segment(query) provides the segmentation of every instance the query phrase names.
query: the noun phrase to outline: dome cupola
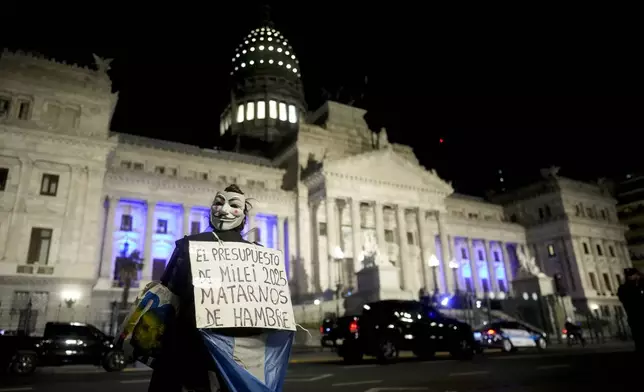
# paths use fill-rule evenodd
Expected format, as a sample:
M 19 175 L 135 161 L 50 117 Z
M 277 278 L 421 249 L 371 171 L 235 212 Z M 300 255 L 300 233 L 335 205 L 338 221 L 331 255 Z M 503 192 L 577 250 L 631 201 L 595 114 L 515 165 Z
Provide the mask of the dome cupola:
M 292 135 L 298 132 L 300 117 L 306 110 L 301 79 L 300 65 L 293 48 L 283 34 L 274 28 L 272 22 L 267 18 L 261 26 L 250 31 L 236 48 L 231 60 L 231 104 L 222 114 L 220 130 L 221 134 L 229 133 L 246 138 L 257 139 L 271 143 Z

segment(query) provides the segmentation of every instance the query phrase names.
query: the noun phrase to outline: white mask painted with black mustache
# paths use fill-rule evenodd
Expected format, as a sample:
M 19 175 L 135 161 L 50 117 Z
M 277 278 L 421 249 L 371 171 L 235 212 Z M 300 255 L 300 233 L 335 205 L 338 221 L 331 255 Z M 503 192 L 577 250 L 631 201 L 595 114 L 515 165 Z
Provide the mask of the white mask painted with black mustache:
M 216 230 L 225 231 L 233 229 L 243 224 L 245 216 L 244 211 L 246 204 L 246 199 L 244 195 L 239 193 L 221 191 L 216 194 L 213 204 L 211 207 L 211 223 Z

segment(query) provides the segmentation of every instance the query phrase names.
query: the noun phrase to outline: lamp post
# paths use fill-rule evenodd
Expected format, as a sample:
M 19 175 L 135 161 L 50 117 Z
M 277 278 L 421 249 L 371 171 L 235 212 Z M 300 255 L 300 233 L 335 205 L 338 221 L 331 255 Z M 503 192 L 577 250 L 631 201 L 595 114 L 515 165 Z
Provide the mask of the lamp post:
M 68 309 L 72 309 L 75 303 L 77 303 L 80 298 L 80 294 L 78 291 L 72 290 L 66 290 L 61 292 L 61 298 L 63 303 L 65 303 L 65 304 Z M 60 315 L 60 309 L 59 311 L 59 317 Z M 70 316 L 70 321 L 72 321 L 71 318 Z
M 459 263 L 454 259 L 453 259 L 449 262 L 448 266 L 452 271 L 454 282 L 455 293 L 459 292 L 458 276 L 457 271 L 459 267 Z
M 343 287 L 342 280 L 342 262 L 344 259 L 344 253 L 340 247 L 336 246 L 333 250 L 330 257 L 334 260 L 337 267 L 336 297 L 336 318 L 339 317 L 341 292 Z
M 432 272 L 434 288 L 434 289 L 435 294 L 439 290 L 438 286 L 437 269 L 440 264 L 440 262 L 434 253 L 429 258 L 428 262 L 427 263 L 430 268 L 431 268 Z

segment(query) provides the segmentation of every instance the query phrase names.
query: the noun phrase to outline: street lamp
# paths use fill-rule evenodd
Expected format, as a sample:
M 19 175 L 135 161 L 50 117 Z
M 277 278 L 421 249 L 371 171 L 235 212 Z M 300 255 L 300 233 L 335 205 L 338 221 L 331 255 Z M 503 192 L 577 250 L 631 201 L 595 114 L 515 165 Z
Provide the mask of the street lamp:
M 74 304 L 78 301 L 80 297 L 80 293 L 78 291 L 70 290 L 66 290 L 61 293 L 61 297 L 64 303 L 66 304 L 67 308 L 72 308 Z
M 438 258 L 437 258 L 435 254 L 432 254 L 427 262 L 429 267 L 432 269 L 433 280 L 434 286 L 434 291 L 438 293 L 438 286 L 437 269 L 440 264 L 440 262 Z
M 448 267 L 452 270 L 454 282 L 455 292 L 458 292 L 459 287 L 458 286 L 458 277 L 457 270 L 459 267 L 459 263 L 454 259 L 453 259 L 449 262 Z

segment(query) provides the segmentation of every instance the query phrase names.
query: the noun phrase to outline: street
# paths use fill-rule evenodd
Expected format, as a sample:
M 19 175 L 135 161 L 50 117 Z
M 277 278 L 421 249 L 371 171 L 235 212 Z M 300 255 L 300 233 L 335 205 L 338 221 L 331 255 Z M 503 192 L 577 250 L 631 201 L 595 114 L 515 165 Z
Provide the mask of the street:
M 625 379 L 625 372 L 630 370 L 636 372 L 636 361 L 629 347 L 599 347 L 583 349 L 553 349 L 543 353 L 531 352 L 520 352 L 512 354 L 497 353 L 481 355 L 470 361 L 459 361 L 441 357 L 431 361 L 421 361 L 405 357 L 395 364 L 383 365 L 368 361 L 358 365 L 346 366 L 328 354 L 298 356 L 290 366 L 284 390 L 288 392 L 304 391 L 310 392 L 335 391 L 380 392 L 393 391 L 425 391 L 429 392 L 504 391 L 520 392 L 545 391 L 551 392 L 562 391 L 605 391 L 621 386 Z M 140 392 L 147 391 L 150 372 L 136 369 L 129 369 L 121 373 L 91 372 L 54 372 L 40 371 L 31 377 L 0 380 L 0 392 L 32 391 L 37 392 L 87 391 L 110 392 L 116 389 L 120 392 Z

